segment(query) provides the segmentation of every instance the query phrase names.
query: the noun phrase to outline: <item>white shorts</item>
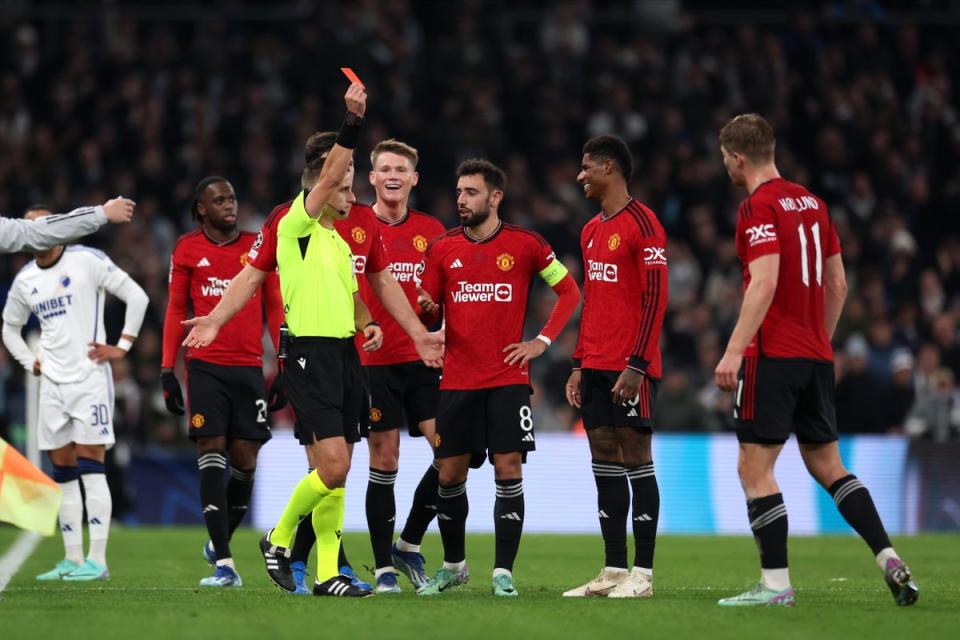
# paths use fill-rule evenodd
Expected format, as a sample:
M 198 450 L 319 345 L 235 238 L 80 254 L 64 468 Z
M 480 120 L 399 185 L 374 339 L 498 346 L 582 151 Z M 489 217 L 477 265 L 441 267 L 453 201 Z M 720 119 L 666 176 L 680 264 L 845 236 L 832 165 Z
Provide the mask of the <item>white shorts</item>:
M 40 451 L 58 449 L 72 443 L 87 445 L 104 445 L 109 449 L 115 442 L 112 420 L 114 409 L 114 390 L 111 369 L 109 363 L 104 363 L 90 374 L 87 379 L 74 383 L 59 384 L 41 376 L 39 399 L 39 421 L 38 430 Z

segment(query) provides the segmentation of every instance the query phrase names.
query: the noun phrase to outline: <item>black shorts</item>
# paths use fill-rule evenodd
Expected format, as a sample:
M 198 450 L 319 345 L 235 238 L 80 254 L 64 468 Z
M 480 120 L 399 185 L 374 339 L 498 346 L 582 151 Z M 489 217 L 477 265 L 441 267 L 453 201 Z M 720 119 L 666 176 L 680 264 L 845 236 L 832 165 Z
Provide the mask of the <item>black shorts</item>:
M 749 357 L 744 359 L 736 394 L 734 415 L 736 419 L 738 440 L 745 443 L 782 444 L 788 439 L 791 432 L 795 432 L 799 443 L 828 443 L 837 440 L 834 369 L 833 363 L 804 360 L 780 359 Z
M 193 359 L 187 363 L 187 398 L 189 433 L 190 439 L 224 436 L 229 440 L 240 439 L 265 442 L 271 439 L 264 379 L 261 368 L 252 366 L 233 366 L 219 365 Z
M 601 426 L 628 427 L 653 432 L 653 415 L 658 392 L 659 382 L 644 375 L 637 396 L 624 405 L 619 405 L 613 402 L 611 393 L 616 382 L 622 372 L 590 369 L 582 369 L 581 374 L 581 410 L 585 429 L 590 430 Z
M 398 429 L 405 423 L 409 434 L 415 437 L 424 435 L 420 432 L 419 423 L 436 417 L 439 395 L 440 371 L 429 367 L 419 361 L 389 365 L 364 367 L 370 396 L 370 431 L 383 432 Z
M 341 339 L 320 337 L 292 338 L 284 368 L 284 377 L 287 395 L 296 417 L 295 434 L 301 444 L 308 445 L 317 440 L 333 437 L 344 437 L 348 443 L 358 442 L 367 423 L 367 405 L 366 391 L 362 380 L 360 362 L 352 339 Z
M 535 439 L 529 386 L 521 384 L 473 390 L 441 390 L 436 419 L 437 432 L 433 443 L 436 458 L 451 457 L 469 453 L 474 455 L 472 466 L 482 464 L 483 454 L 488 454 L 492 462 L 493 454 L 521 452 L 526 458 L 526 453 L 535 450 Z

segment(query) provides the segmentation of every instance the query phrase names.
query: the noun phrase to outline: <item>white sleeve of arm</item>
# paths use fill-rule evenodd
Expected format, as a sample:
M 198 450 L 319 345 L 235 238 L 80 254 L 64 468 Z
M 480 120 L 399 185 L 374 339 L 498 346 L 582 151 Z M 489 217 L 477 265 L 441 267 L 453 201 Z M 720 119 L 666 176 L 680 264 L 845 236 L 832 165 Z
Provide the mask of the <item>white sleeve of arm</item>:
M 37 359 L 36 355 L 30 349 L 22 336 L 22 326 L 11 325 L 4 322 L 2 328 L 2 339 L 5 346 L 14 358 L 28 371 L 32 371 L 34 363 Z
M 107 288 L 109 292 L 125 302 L 125 317 L 122 335 L 138 336 L 149 304 L 149 298 L 143 289 L 129 275 L 124 273 L 124 277 L 119 283 L 113 284 Z
M 78 208 L 68 213 L 48 216 L 35 220 L 0 218 L 0 253 L 43 250 L 68 242 L 93 233 L 108 220 L 102 206 Z

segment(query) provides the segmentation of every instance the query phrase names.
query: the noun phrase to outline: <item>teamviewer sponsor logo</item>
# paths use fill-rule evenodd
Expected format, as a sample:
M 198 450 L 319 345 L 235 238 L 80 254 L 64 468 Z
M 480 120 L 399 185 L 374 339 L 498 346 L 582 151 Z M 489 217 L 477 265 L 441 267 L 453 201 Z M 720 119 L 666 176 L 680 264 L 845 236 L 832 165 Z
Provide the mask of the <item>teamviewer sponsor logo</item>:
M 774 241 L 778 238 L 773 224 L 763 224 L 747 228 L 746 231 L 748 237 L 748 241 L 751 247 L 761 244 Z
M 355 255 L 353 259 L 353 269 L 355 274 L 365 274 L 366 257 L 361 255 Z
M 396 278 L 398 282 L 402 283 L 407 282 L 417 282 L 422 274 L 422 263 L 400 262 L 392 262 L 389 266 L 390 270 Z
M 210 297 L 222 297 L 224 293 L 231 281 L 231 279 L 223 279 L 215 277 L 208 277 L 208 283 L 201 286 L 202 295 Z
M 618 282 L 618 265 L 592 260 L 588 260 L 588 280 L 594 281 L 611 282 Z
M 512 302 L 512 284 L 508 283 L 472 283 L 465 281 L 459 281 L 457 290 L 453 291 L 451 297 L 453 302 L 457 303 L 468 302 Z

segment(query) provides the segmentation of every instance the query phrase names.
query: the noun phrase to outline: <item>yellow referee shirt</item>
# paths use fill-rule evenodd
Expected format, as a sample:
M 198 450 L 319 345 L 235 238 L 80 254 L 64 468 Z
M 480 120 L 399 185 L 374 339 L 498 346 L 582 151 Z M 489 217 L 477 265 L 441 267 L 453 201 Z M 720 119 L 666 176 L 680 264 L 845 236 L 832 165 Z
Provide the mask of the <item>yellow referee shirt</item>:
M 355 334 L 354 306 L 353 295 L 358 289 L 357 279 L 353 271 L 353 260 L 350 248 L 335 229 L 322 226 L 318 220 L 310 217 L 304 207 L 306 192 L 301 192 L 279 223 L 277 230 L 277 261 L 287 325 L 294 336 L 348 338 Z

